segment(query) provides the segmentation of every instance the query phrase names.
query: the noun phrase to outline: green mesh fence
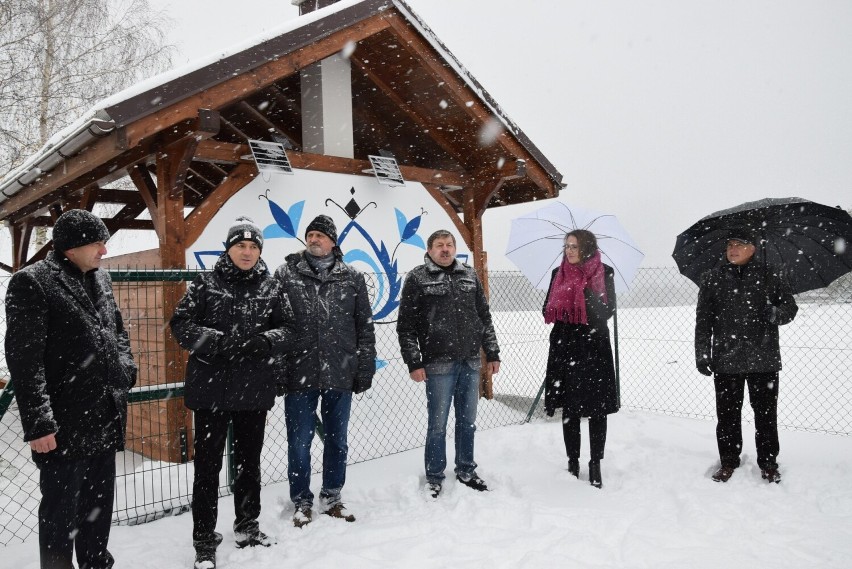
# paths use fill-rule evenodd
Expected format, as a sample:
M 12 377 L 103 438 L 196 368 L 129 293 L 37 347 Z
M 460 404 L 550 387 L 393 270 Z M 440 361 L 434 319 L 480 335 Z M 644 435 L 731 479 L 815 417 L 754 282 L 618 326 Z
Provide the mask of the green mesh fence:
M 189 510 L 193 474 L 191 413 L 183 407 L 180 368 L 172 364 L 181 355 L 165 352 L 162 304 L 177 300 L 194 272 L 113 271 L 114 289 L 127 325 L 140 374 L 129 408 L 127 450 L 117 457 L 118 472 L 114 524 L 136 524 Z M 713 381 L 695 372 L 693 360 L 693 333 L 697 287 L 672 268 L 640 270 L 629 292 L 620 296 L 617 318 L 619 371 L 622 403 L 625 407 L 687 417 L 714 419 Z M 783 358 L 778 423 L 784 428 L 848 435 L 852 432 L 852 280 L 848 275 L 828 288 L 796 297 L 801 308 L 795 322 L 780 329 Z M 542 404 L 533 407 L 545 373 L 549 330 L 540 314 L 544 295 L 517 272 L 491 272 L 490 279 L 491 306 L 503 360 L 500 373 L 494 377 L 494 400 L 480 400 L 477 425 L 482 430 L 543 418 Z M 399 355 L 394 315 L 376 324 L 377 348 L 381 366 L 370 391 L 354 397 L 349 431 L 350 463 L 360 462 L 423 446 L 426 427 L 426 403 L 422 385 L 412 382 Z M 0 545 L 25 541 L 37 533 L 38 477 L 22 435 L 17 409 L 8 389 L 0 394 Z M 280 397 L 268 417 L 262 465 L 264 484 L 286 481 L 287 456 L 283 401 Z M 231 472 L 226 459 L 221 478 L 220 495 L 230 494 Z M 322 441 L 317 438 L 312 449 L 314 468 L 321 468 Z M 366 275 L 373 295 L 379 290 L 375 275 Z M 0 382 L 8 378 L 4 357 L 0 356 Z M 0 293 L 4 298 L 9 276 L 0 277 Z M 0 318 L 0 336 L 5 337 L 5 310 Z M 751 421 L 750 410 L 745 405 L 744 419 Z M 453 421 L 451 416 L 448 436 L 452 436 Z

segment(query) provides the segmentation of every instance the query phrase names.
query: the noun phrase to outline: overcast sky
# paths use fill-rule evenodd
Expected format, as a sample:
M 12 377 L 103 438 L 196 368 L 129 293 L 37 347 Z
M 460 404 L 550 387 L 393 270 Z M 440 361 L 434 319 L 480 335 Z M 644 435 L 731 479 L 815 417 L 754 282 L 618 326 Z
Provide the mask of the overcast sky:
M 832 205 L 852 206 L 852 2 L 845 0 L 535 0 L 409 0 L 410 5 L 563 174 L 566 185 L 559 200 L 615 214 L 644 250 L 646 267 L 673 265 L 670 255 L 677 234 L 707 213 L 759 198 L 797 196 Z M 180 48 L 176 66 L 243 41 L 299 15 L 289 0 L 152 0 L 174 18 L 170 39 Z M 484 220 L 490 269 L 512 269 L 504 258 L 507 221 L 535 207 L 526 205 L 487 211 Z

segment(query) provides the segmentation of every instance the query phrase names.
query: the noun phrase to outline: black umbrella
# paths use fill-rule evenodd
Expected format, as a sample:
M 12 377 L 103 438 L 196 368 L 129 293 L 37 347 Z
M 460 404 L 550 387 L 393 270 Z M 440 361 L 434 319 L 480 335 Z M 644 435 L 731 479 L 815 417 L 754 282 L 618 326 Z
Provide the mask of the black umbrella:
M 841 208 L 827 206 L 799 198 L 769 198 L 747 203 L 706 216 L 678 236 L 672 256 L 675 260 L 681 273 L 698 285 L 703 272 L 723 264 L 726 244 L 731 231 L 745 228 L 760 236 L 759 257 L 765 265 L 781 268 L 795 294 L 824 287 L 836 279 L 852 270 L 852 216 Z

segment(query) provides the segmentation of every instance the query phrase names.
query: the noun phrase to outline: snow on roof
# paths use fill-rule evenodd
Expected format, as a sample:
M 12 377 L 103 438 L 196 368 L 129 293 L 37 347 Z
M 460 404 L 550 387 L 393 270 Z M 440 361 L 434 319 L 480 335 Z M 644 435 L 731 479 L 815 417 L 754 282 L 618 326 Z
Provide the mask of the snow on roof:
M 331 15 L 362 3 L 368 0 L 341 0 L 334 4 L 292 19 L 224 49 L 139 82 L 98 102 L 75 121 L 52 136 L 42 148 L 0 180 L 0 202 L 9 197 L 5 190 L 14 182 L 23 187 L 31 183 L 44 172 L 35 166 L 44 162 L 51 153 L 85 130 L 97 121 L 103 131 L 105 122 L 115 126 L 115 122 L 104 110 L 150 91 L 174 80 L 248 50 L 274 38 L 287 34 Z M 526 145 L 526 138 L 514 122 L 509 119 L 499 106 L 437 37 L 421 18 L 402 0 L 387 0 L 387 7 L 395 6 L 465 82 L 478 97 L 498 118 L 505 128 Z M 15 182 L 29 173 L 33 179 L 25 183 Z M 21 187 L 10 192 L 17 193 Z M 547 162 L 543 156 L 538 157 Z

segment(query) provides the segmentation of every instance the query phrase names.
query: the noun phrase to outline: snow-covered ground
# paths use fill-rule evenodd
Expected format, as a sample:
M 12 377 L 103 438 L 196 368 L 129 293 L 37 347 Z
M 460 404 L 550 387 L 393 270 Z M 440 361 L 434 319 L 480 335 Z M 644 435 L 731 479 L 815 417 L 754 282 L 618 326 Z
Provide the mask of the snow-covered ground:
M 717 464 L 713 422 L 624 410 L 611 417 L 601 491 L 588 486 L 584 463 L 579 482 L 567 473 L 559 423 L 552 420 L 479 432 L 476 451 L 480 474 L 491 484 L 492 491 L 480 494 L 449 480 L 441 497 L 433 502 L 422 492 L 422 448 L 351 466 L 344 494 L 349 509 L 359 517 L 353 525 L 323 517 L 301 530 L 293 528 L 286 483 L 264 487 L 261 526 L 280 541 L 270 549 L 236 550 L 232 544 L 233 499 L 221 499 L 218 529 L 226 536 L 218 555 L 220 568 L 278 568 L 282 567 L 341 568 L 539 568 L 544 567 L 605 568 L 847 568 L 852 557 L 852 440 L 848 437 L 789 431 L 781 432 L 783 483 L 771 486 L 762 481 L 754 460 L 753 430 L 746 424 L 744 464 L 728 484 L 713 483 L 708 476 Z M 191 515 L 180 515 L 142 525 L 114 527 L 110 546 L 119 567 L 168 569 L 192 566 Z M 3 548 L 3 567 L 26 569 L 38 567 L 35 541 Z

